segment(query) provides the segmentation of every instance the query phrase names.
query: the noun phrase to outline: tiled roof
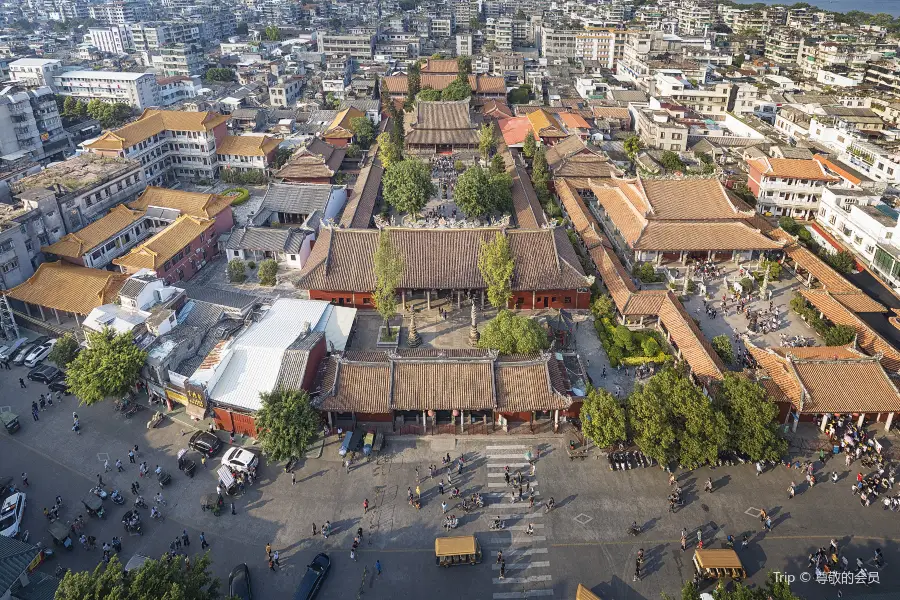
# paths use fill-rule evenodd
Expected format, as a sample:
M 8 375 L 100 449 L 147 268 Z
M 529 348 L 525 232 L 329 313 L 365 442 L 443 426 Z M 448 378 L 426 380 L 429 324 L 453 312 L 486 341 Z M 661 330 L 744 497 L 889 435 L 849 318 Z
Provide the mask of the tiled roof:
M 113 260 L 113 264 L 134 269 L 146 268 L 156 270 L 161 267 L 174 256 L 203 233 L 214 226 L 214 221 L 182 214 L 176 220 L 161 231 L 134 248 L 127 254 Z
M 507 150 L 505 158 L 507 166 L 507 172 L 512 176 L 512 189 L 511 189 L 513 208 L 518 226 L 527 229 L 536 229 L 546 224 L 543 211 L 529 176 L 523 165 L 514 165 L 514 160 L 511 154 Z
M 334 147 L 319 138 L 313 138 L 306 147 L 295 153 L 281 169 L 274 175 L 280 179 L 320 178 L 331 178 L 339 169 L 346 154 L 346 149 Z
M 316 407 L 323 411 L 346 412 L 356 412 L 370 414 L 385 414 L 391 411 L 390 393 L 391 389 L 391 365 L 387 360 L 386 353 L 373 353 L 381 356 L 361 356 L 357 358 L 333 356 L 327 359 L 321 395 L 316 402 Z
M 824 315 L 832 323 L 849 326 L 855 330 L 857 335 L 857 346 L 871 356 L 882 354 L 881 363 L 885 369 L 894 373 L 900 370 L 900 351 L 896 350 L 891 344 L 854 313 L 842 304 L 827 290 L 800 289 L 800 293 Z
M 190 286 L 187 290 L 187 295 L 189 299 L 201 301 L 210 304 L 236 309 L 243 309 L 251 305 L 256 301 L 256 297 L 252 295 L 244 293 L 208 287 Z
M 600 231 L 594 228 L 599 227 L 580 195 L 574 191 L 568 182 L 564 179 L 554 180 L 554 186 L 558 195 L 575 230 L 581 237 L 588 250 L 600 245 L 604 239 Z
M 135 121 L 113 131 L 108 131 L 91 143 L 84 145 L 88 148 L 94 149 L 121 150 L 132 146 L 152 136 L 168 130 L 175 131 L 181 131 L 204 132 L 228 121 L 229 117 L 215 112 L 199 112 L 146 109 Z
M 642 189 L 655 218 L 677 220 L 708 220 L 741 218 L 751 216 L 753 211 L 735 205 L 723 186 L 717 179 L 643 180 L 638 179 L 636 189 Z
M 849 182 L 855 185 L 858 185 L 862 183 L 862 179 L 859 173 L 852 170 L 848 167 L 834 162 L 820 155 L 816 155 L 812 158 L 817 161 L 830 170 L 836 173 Z
M 621 119 L 631 121 L 631 114 L 627 108 L 620 107 L 598 106 L 592 106 L 591 110 L 594 117 L 605 119 Z
M 667 298 L 667 292 L 662 290 L 647 290 L 640 293 L 631 294 L 631 295 L 621 313 L 627 316 L 654 316 L 659 314 L 663 304 Z
M 482 75 L 469 75 L 468 78 L 470 87 L 476 95 L 480 93 L 487 94 L 505 94 L 506 90 L 505 79 L 501 77 Z M 420 77 L 420 89 L 432 89 L 441 91 L 457 79 L 457 75 L 449 75 L 422 73 Z M 408 79 L 406 75 L 393 75 L 383 78 L 382 83 L 388 94 L 408 94 Z
M 38 547 L 11 537 L 0 536 L 0 589 L 4 594 L 16 583 L 39 552 Z
M 586 129 L 590 129 L 590 126 L 584 118 L 580 115 L 575 113 L 566 112 L 564 113 L 559 113 L 558 117 L 566 128 Z
M 351 106 L 351 107 L 338 112 L 334 119 L 325 131 L 325 136 L 330 137 L 353 137 L 351 126 L 353 118 L 365 117 L 365 113 Z
M 747 250 L 769 250 L 780 249 L 781 245 L 765 236 L 742 221 L 690 222 L 664 221 L 660 222 L 651 220 L 638 239 L 632 244 L 635 250 L 683 251 L 699 251 L 710 250 L 714 251 Z
M 633 204 L 629 202 L 621 187 L 615 186 L 597 185 L 592 182 L 591 189 L 598 203 L 602 207 L 614 226 L 629 245 L 634 244 L 640 237 L 647 224 L 646 220 Z
M 693 374 L 702 381 L 721 381 L 724 377 L 725 367 L 721 360 L 690 315 L 671 290 L 660 308 L 659 320 L 671 336 L 682 357 L 689 365 Z
M 540 109 L 528 113 L 527 118 L 536 137 L 566 137 L 569 135 L 562 131 L 554 118 L 546 110 Z
M 243 227 L 236 227 L 226 245 L 226 249 L 233 249 L 280 252 L 297 255 L 307 234 L 302 230 L 295 228 Z
M 331 184 L 283 183 L 270 183 L 265 196 L 257 213 L 261 215 L 267 212 L 279 212 L 295 214 L 311 214 L 317 210 L 324 212 L 332 193 L 333 189 Z
M 804 414 L 842 413 L 888 413 L 900 410 L 900 394 L 877 358 L 864 356 L 846 347 L 782 348 L 760 348 L 748 343 L 748 349 L 763 371 L 762 380 L 768 379 L 781 392 L 775 397 L 791 402 L 794 407 Z
M 130 226 L 144 216 L 144 212 L 130 209 L 123 205 L 116 205 L 105 216 L 75 233 L 67 234 L 57 242 L 49 246 L 42 247 L 42 251 L 60 256 L 79 258 L 88 253 L 97 246 Z
M 421 68 L 421 73 L 431 73 L 452 74 L 455 76 L 459 71 L 458 63 L 456 59 L 427 59 L 425 63 Z
M 115 302 L 119 291 L 128 277 L 124 274 L 78 266 L 62 262 L 41 263 L 36 271 L 28 280 L 6 292 L 12 298 L 35 305 L 85 315 L 98 306 Z
M 283 390 L 303 390 L 303 381 L 306 375 L 310 351 L 326 337 L 323 331 L 313 331 L 306 335 L 302 335 L 286 349 L 282 357 L 280 368 L 276 378 L 276 388 Z M 319 366 L 314 364 L 313 368 Z
M 468 99 L 458 101 L 441 101 L 429 102 L 421 101 L 416 104 L 415 114 L 412 124 L 414 128 L 425 129 L 460 129 L 467 130 L 473 127 L 471 120 L 469 103 Z
M 384 168 L 377 159 L 361 169 L 354 184 L 352 192 L 344 208 L 340 223 L 342 227 L 363 229 L 369 226 L 381 189 Z
M 547 355 L 542 358 L 518 363 L 504 361 L 497 364 L 496 381 L 497 409 L 503 412 L 526 412 L 565 409 L 572 403 L 569 397 L 557 392 L 552 385 L 548 366 L 550 361 L 556 360 Z
M 812 159 L 793 159 L 764 157 L 764 158 L 749 160 L 748 164 L 757 168 L 763 175 L 773 177 L 828 181 L 838 181 L 838 178 L 832 176 L 827 173 L 820 162 Z
M 589 253 L 598 271 L 605 286 L 620 312 L 624 311 L 632 295 L 637 292 L 636 286 L 608 242 L 604 239 L 603 243 L 591 249 Z
M 513 117 L 512 111 L 504 101 L 498 100 L 489 100 L 479 109 L 482 115 L 492 117 L 496 119 Z
M 280 145 L 281 139 L 263 135 L 231 136 L 225 136 L 218 145 L 216 151 L 218 155 L 243 156 L 266 156 Z
M 507 146 L 513 146 L 524 143 L 528 133 L 531 129 L 530 121 L 525 117 L 511 117 L 509 118 L 501 118 L 498 122 L 499 129 Z
M 489 359 L 465 360 L 413 360 L 394 361 L 392 376 L 392 405 L 395 410 L 450 410 L 454 409 L 471 410 L 489 410 L 495 407 L 493 383 L 493 362 Z
M 404 261 L 404 270 L 399 287 L 403 289 L 483 289 L 485 285 L 477 266 L 482 243 L 492 240 L 500 228 L 458 229 L 422 229 L 390 228 L 389 232 L 394 246 Z M 310 290 L 371 291 L 374 287 L 373 255 L 377 247 L 379 232 L 375 230 L 341 229 L 323 228 L 312 252 L 299 277 L 297 287 Z M 587 285 L 585 275 L 563 228 L 534 230 L 506 230 L 515 263 L 512 284 L 513 290 L 552 290 L 581 288 Z
M 165 188 L 150 186 L 135 200 L 127 205 L 132 209 L 146 211 L 148 207 L 157 207 L 175 210 L 187 215 L 205 218 L 212 218 L 231 206 L 231 198 L 214 194 L 195 193 Z

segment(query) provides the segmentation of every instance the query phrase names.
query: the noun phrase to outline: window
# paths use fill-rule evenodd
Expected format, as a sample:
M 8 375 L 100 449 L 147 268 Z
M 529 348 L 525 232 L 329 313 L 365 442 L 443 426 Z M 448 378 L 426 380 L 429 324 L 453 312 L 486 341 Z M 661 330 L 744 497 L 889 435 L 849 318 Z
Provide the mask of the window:
M 25 246 L 27 251 L 32 253 L 33 248 L 33 244 L 31 239 L 27 239 L 25 242 Z
M 831 225 L 835 225 L 836 223 L 836 216 L 834 215 L 832 215 L 829 220 L 829 222 Z
M 168 272 L 171 266 L 171 262 L 170 261 L 166 261 L 163 266 L 163 270 L 164 272 Z
M 369 305 L 371 302 L 370 298 L 363 298 L 363 304 L 365 305 Z
M 567 304 L 571 304 L 572 302 L 572 298 L 570 297 L 564 297 L 564 303 Z
M 885 239 L 891 239 L 893 235 L 893 232 L 887 232 L 885 235 Z
M 13 270 L 18 268 L 19 264 L 18 265 L 18 260 L 14 259 L 14 260 L 8 262 L 2 265 L 2 272 L 7 273 Z
M 6 241 L 1 244 L 0 245 L 0 252 L 5 252 L 13 249 L 13 245 L 12 241 Z

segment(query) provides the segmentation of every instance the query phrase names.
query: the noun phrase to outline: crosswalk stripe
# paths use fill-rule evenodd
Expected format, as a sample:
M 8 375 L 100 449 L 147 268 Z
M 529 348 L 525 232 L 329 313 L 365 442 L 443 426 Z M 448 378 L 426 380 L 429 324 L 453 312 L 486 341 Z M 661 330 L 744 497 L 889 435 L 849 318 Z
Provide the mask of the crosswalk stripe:
M 509 525 L 505 527 L 506 530 L 515 531 L 525 531 L 528 526 L 526 525 Z M 537 523 L 533 525 L 534 529 L 541 529 L 546 525 Z
M 518 512 L 514 512 L 494 514 L 493 516 L 498 516 L 505 519 L 514 519 L 518 518 L 523 519 L 534 519 L 545 516 L 543 513 L 538 511 L 529 513 L 517 511 Z M 486 507 L 494 510 L 501 511 L 508 509 L 512 509 L 513 505 L 489 505 Z
M 513 486 L 506 484 L 504 480 L 503 482 L 488 482 L 488 487 L 494 488 L 499 487 L 507 487 L 512 488 Z M 531 487 L 534 488 L 538 485 L 536 481 L 531 483 Z M 494 475 L 489 474 L 489 477 Z M 524 484 L 523 487 L 524 489 Z
M 511 470 L 516 468 L 529 467 L 530 465 L 526 462 L 519 463 L 519 462 L 500 462 L 493 464 L 487 464 L 486 466 L 489 468 L 503 469 L 508 466 L 509 466 Z M 511 471 L 511 477 L 514 473 L 514 471 Z
M 501 585 L 508 584 L 525 584 L 543 582 L 552 580 L 552 575 L 534 575 L 536 576 L 516 577 L 505 577 L 504 579 L 496 578 L 492 579 L 492 583 Z
M 547 561 L 536 561 L 516 563 L 511 564 L 507 560 L 506 570 L 523 570 L 533 568 L 549 568 L 551 562 Z M 499 571 L 501 565 L 495 564 L 492 565 L 492 570 Z
M 545 536 L 533 536 L 523 535 L 525 536 L 506 538 L 488 538 L 484 543 L 485 545 L 496 546 L 503 546 L 511 544 L 520 544 L 543 541 L 547 541 Z
M 539 589 L 537 590 L 530 590 L 523 592 L 504 592 L 494 593 L 492 597 L 495 600 L 513 600 L 526 599 L 536 597 L 544 597 L 553 595 L 553 589 Z
M 493 477 L 504 478 L 505 476 L 505 472 L 501 471 L 499 472 L 490 472 L 486 475 L 489 477 Z M 510 473 L 510 479 L 513 480 L 514 478 L 514 473 Z M 524 479 L 523 482 L 524 484 Z
M 513 549 L 508 551 L 504 551 L 504 557 L 510 561 L 516 560 L 523 557 L 526 557 L 538 554 L 546 554 L 550 551 L 545 547 L 537 547 L 533 548 L 529 548 Z
M 493 445 L 485 447 L 487 450 L 510 449 L 526 449 L 530 446 L 522 445 Z

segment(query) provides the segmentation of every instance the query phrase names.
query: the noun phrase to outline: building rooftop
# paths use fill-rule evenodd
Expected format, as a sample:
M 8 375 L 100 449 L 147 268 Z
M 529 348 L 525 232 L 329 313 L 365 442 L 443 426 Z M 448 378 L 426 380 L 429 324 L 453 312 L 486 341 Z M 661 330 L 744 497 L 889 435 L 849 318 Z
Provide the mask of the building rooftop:
M 152 207 L 173 210 L 185 214 L 203 218 L 212 218 L 231 206 L 231 198 L 215 194 L 196 193 L 158 187 L 150 186 L 133 202 L 129 203 L 129 207 L 135 210 L 146 210 Z
M 144 212 L 130 209 L 123 205 L 118 205 L 113 208 L 103 217 L 75 233 L 67 234 L 57 242 L 49 246 L 42 247 L 42 251 L 59 256 L 78 258 L 88 253 L 94 248 L 128 227 L 144 216 Z
M 6 292 L 12 298 L 31 304 L 68 312 L 86 315 L 99 305 L 114 303 L 118 294 L 128 275 L 83 267 L 61 262 L 41 263 L 36 272 L 28 280 Z
M 207 111 L 201 112 L 146 109 L 138 119 L 116 130 L 108 131 L 90 143 L 85 144 L 85 148 L 103 150 L 123 150 L 164 131 L 171 130 L 180 131 L 203 132 L 208 131 L 228 121 L 229 116 Z
M 219 144 L 216 151 L 218 155 L 245 156 L 265 156 L 277 148 L 282 141 L 278 138 L 262 135 L 246 136 L 226 136 Z
M 156 270 L 160 268 L 205 231 L 213 227 L 214 223 L 211 219 L 200 218 L 189 215 L 181 215 L 174 222 L 158 233 L 134 248 L 127 254 L 113 260 L 113 264 L 138 269 L 144 268 Z
M 153 73 L 145 72 L 106 71 L 82 70 L 76 70 L 72 71 L 64 71 L 54 77 L 79 78 L 102 80 L 128 80 L 135 81 L 143 77 L 150 76 L 156 77 Z
M 17 181 L 11 186 L 14 193 L 18 194 L 34 188 L 53 188 L 66 194 L 89 188 L 99 183 L 140 167 L 140 162 L 124 158 L 108 157 L 85 153 L 50 165 L 40 172 Z

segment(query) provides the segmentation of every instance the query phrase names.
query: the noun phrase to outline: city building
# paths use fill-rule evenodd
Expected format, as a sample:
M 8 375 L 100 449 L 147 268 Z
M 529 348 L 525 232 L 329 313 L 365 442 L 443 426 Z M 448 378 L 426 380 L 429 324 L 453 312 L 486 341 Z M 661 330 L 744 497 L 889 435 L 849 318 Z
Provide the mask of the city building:
M 269 86 L 269 101 L 271 105 L 277 107 L 290 108 L 296 105 L 297 100 L 301 98 L 304 82 L 303 78 L 298 76 L 281 77 L 278 82 L 274 85 Z
M 506 99 L 506 83 L 503 77 L 484 75 L 469 75 L 468 79 L 472 92 L 472 98 L 476 105 L 492 99 Z M 391 98 L 398 99 L 405 98 L 408 93 L 408 82 L 407 75 L 390 75 L 382 79 L 382 94 L 388 94 Z M 432 89 L 441 91 L 457 79 L 457 74 L 440 74 L 423 72 L 420 77 L 420 83 L 421 89 Z
M 171 76 L 169 77 L 157 77 L 157 86 L 159 97 L 159 106 L 166 107 L 186 101 L 196 97 L 201 93 L 202 85 L 199 76 L 186 77 L 184 76 Z
M 318 229 L 318 223 L 323 220 L 334 220 L 347 202 L 347 190 L 345 186 L 322 184 L 270 183 L 262 202 L 251 220 L 253 226 L 291 225 L 304 226 L 305 229 Z
M 316 38 L 319 52 L 328 55 L 348 56 L 353 58 L 371 60 L 374 55 L 376 35 L 370 34 L 355 35 L 330 33 L 324 31 L 317 31 Z
M 131 29 L 126 25 L 118 25 L 114 24 L 106 27 L 90 27 L 88 30 L 92 45 L 100 51 L 115 55 L 120 55 L 127 54 L 130 50 L 134 49 L 134 42 L 131 36 Z
M 646 147 L 677 152 L 685 152 L 687 147 L 689 127 L 679 121 L 676 114 L 662 105 L 658 108 L 642 107 L 632 109 L 635 119 L 636 133 Z
M 36 161 L 59 159 L 65 156 L 71 148 L 71 142 L 68 134 L 63 128 L 61 119 L 53 90 L 49 87 L 44 86 L 28 90 L 15 86 L 5 86 L 0 91 L 0 157 L 16 158 L 22 156 L 27 156 Z
M 60 60 L 56 59 L 30 58 L 22 58 L 9 63 L 9 74 L 12 80 L 18 84 L 30 88 L 47 86 L 55 90 L 54 76 L 62 72 L 63 68 Z
M 417 102 L 405 138 L 406 149 L 413 153 L 419 152 L 426 153 L 455 152 L 461 150 L 474 150 L 478 148 L 478 137 L 470 112 L 469 99 L 459 101 Z
M 841 242 L 868 266 L 877 272 L 895 289 L 900 287 L 900 282 L 894 269 L 895 257 L 898 253 L 895 244 L 894 235 L 900 241 L 900 231 L 897 227 L 898 221 L 898 211 L 881 200 L 880 195 L 869 190 L 826 187 L 822 193 L 816 221 L 822 227 L 837 240 Z
M 149 232 L 153 227 L 153 221 L 144 217 L 146 213 L 130 209 L 124 205 L 116 205 L 105 216 L 76 232 L 68 234 L 55 243 L 41 248 L 45 254 L 55 256 L 67 262 L 87 267 L 102 269 L 107 267 L 113 259 L 123 255 L 139 242 L 149 236 Z
M 748 171 L 748 187 L 757 199 L 757 212 L 779 216 L 789 216 L 800 219 L 813 219 L 819 209 L 819 202 L 826 186 L 840 182 L 840 178 L 828 173 L 820 160 L 810 159 L 790 159 L 764 157 L 747 161 Z
M 333 178 L 340 168 L 346 154 L 346 149 L 333 146 L 316 137 L 311 139 L 305 147 L 295 153 L 273 176 L 285 183 L 331 183 Z
M 197 44 L 171 44 L 159 50 L 152 58 L 153 67 L 158 69 L 162 76 L 178 76 L 189 77 L 202 75 L 205 69 L 205 61 L 201 47 Z
M 158 51 L 173 44 L 197 44 L 201 42 L 199 24 L 190 22 L 175 21 L 162 23 L 133 23 L 129 25 L 130 35 L 134 48 L 139 51 Z
M 65 72 L 54 77 L 55 87 L 61 95 L 74 97 L 80 100 L 88 102 L 95 99 L 111 103 L 125 103 L 139 110 L 161 105 L 156 75 L 152 73 L 144 73 L 80 70 Z
M 242 173 L 254 171 L 266 176 L 269 167 L 273 162 L 277 151 L 282 139 L 261 135 L 241 135 L 239 136 L 227 136 L 219 143 L 216 151 L 218 163 L 221 169 Z

